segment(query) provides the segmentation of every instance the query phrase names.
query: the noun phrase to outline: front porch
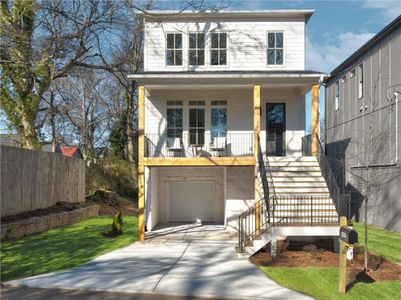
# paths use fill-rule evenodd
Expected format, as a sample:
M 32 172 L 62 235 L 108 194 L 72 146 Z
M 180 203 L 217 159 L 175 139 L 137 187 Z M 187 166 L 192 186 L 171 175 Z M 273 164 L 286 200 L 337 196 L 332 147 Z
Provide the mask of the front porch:
M 145 203 L 149 203 L 149 191 L 154 189 L 155 183 L 152 176 L 159 176 L 156 182 L 164 181 L 157 173 L 164 168 L 179 171 L 178 167 L 200 170 L 198 177 L 202 177 L 201 169 L 209 167 L 220 167 L 223 171 L 224 185 L 222 200 L 218 206 L 224 209 L 217 213 L 213 207 L 214 214 L 220 214 L 225 225 L 233 222 L 238 223 L 238 215 L 252 205 L 251 203 L 233 213 L 227 214 L 227 194 L 245 182 L 249 183 L 246 196 L 242 200 L 256 202 L 261 199 L 260 184 L 255 178 L 258 154 L 298 157 L 302 156 L 302 139 L 305 134 L 305 95 L 313 86 L 313 119 L 313 130 L 317 132 L 318 106 L 318 83 L 321 73 L 292 72 L 264 72 L 244 74 L 230 73 L 215 74 L 211 72 L 200 74 L 167 73 L 135 75 L 143 86 L 139 86 L 139 175 L 138 180 L 139 208 L 145 211 Z M 227 181 L 228 173 L 242 166 L 250 168 L 245 181 L 241 176 Z M 171 215 L 166 208 L 156 204 L 158 208 L 146 206 L 146 212 Z M 140 238 L 144 240 L 144 215 L 140 214 Z M 177 196 L 168 194 L 156 197 L 162 200 Z M 183 183 L 191 184 L 185 175 L 180 175 Z M 150 230 L 159 223 L 151 222 Z M 145 169 L 154 175 L 145 176 Z M 167 216 L 161 224 L 170 222 Z M 232 199 L 237 199 L 237 195 L 231 195 Z M 238 226 L 234 224 L 233 229 L 237 230 Z

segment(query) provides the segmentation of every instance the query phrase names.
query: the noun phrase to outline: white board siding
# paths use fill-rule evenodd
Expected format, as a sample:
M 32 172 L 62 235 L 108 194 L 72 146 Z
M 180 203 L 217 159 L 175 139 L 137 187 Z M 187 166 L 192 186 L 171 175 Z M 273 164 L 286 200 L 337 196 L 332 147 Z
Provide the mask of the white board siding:
M 145 214 L 147 230 L 150 231 L 154 228 L 159 224 L 159 213 L 158 208 L 159 204 L 158 183 L 158 168 L 152 168 L 146 167 L 145 170 Z
M 232 232 L 238 231 L 238 216 L 245 211 L 254 204 L 254 167 L 226 167 L 226 202 L 225 207 L 226 229 Z
M 202 22 L 198 23 L 176 22 L 164 22 L 160 23 L 152 22 L 147 22 L 145 30 L 145 64 L 144 68 L 145 72 L 150 71 L 178 71 L 193 70 L 194 68 L 188 65 L 188 32 L 205 32 L 206 36 L 205 55 L 205 65 L 194 69 L 205 71 L 216 70 L 305 70 L 305 24 L 303 20 L 294 20 L 290 21 L 282 20 L 283 21 L 265 22 Z M 267 66 L 266 44 L 268 31 L 280 31 L 284 32 L 284 65 L 276 66 Z M 210 66 L 210 32 L 227 32 L 228 51 L 227 66 Z M 166 36 L 170 32 L 183 32 L 183 66 L 166 66 L 165 58 Z
M 188 131 L 188 100 L 206 100 L 206 106 L 205 117 L 206 125 L 206 132 L 210 132 L 210 100 L 227 100 L 228 130 L 229 133 L 253 133 L 253 91 L 250 87 L 249 89 L 241 89 L 191 90 L 153 90 L 151 94 L 147 96 L 146 101 L 145 134 L 161 134 L 166 132 L 166 114 L 167 110 L 166 103 L 167 100 L 183 100 L 184 132 Z M 295 90 L 291 89 L 268 89 L 263 88 L 261 92 L 261 103 L 262 107 L 261 126 L 261 138 L 262 150 L 265 151 L 266 110 L 266 102 L 282 102 L 286 103 L 286 141 L 287 155 L 292 156 L 300 156 L 302 151 L 302 138 L 305 134 L 305 98 Z M 242 135 L 238 138 L 247 138 L 248 135 Z

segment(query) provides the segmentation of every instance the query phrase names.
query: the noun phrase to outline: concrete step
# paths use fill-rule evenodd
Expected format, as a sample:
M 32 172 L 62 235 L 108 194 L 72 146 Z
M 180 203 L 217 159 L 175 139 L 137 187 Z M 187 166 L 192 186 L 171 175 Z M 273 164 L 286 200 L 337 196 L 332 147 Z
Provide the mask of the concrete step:
M 285 162 L 287 161 L 273 161 L 275 162 L 270 162 L 265 164 L 266 167 L 289 167 L 319 167 L 319 163 L 316 161 L 310 161 L 305 162 L 293 161 Z
M 316 186 L 318 187 L 292 186 L 283 187 L 279 187 L 276 185 L 274 186 L 276 193 L 280 193 L 282 194 L 286 193 L 291 194 L 297 193 L 298 194 L 307 194 L 305 195 L 312 194 L 321 193 L 325 194 L 326 192 L 328 195 L 329 191 L 328 188 L 324 186 L 322 187 Z
M 273 184 L 275 188 L 327 188 L 326 182 L 322 181 L 299 182 L 277 182 L 273 180 L 272 184 Z
M 318 171 L 287 171 L 277 170 L 273 170 L 272 172 L 271 170 L 271 175 L 273 178 L 282 177 L 292 178 L 297 177 L 322 177 L 322 174 L 320 170 Z
M 296 200 L 297 199 L 291 196 L 297 195 L 301 196 L 298 198 L 303 198 L 301 197 L 308 199 L 310 195 L 311 196 L 322 196 L 322 199 L 315 199 L 315 201 L 322 201 L 324 197 L 330 196 L 329 192 L 319 191 L 312 191 L 314 190 L 306 191 L 293 191 L 281 190 L 275 189 L 275 192 L 277 196 L 281 196 L 288 195 L 292 201 Z
M 245 252 L 243 253 L 237 253 L 238 260 L 239 259 L 247 259 L 269 243 L 272 239 L 271 229 L 268 230 L 268 231 L 260 235 L 260 237 L 252 242 L 252 245 L 245 247 Z M 281 237 L 280 237 L 282 239 L 286 239 Z
M 317 161 L 316 157 L 312 156 L 305 156 L 297 157 L 286 156 L 282 157 L 267 157 L 267 160 L 270 162 L 281 162 L 283 161 L 292 162 L 296 161 L 303 162 Z
M 278 177 L 276 176 L 272 178 L 274 184 L 283 183 L 289 183 L 287 184 L 296 183 L 317 183 L 317 182 L 321 183 L 325 183 L 325 179 L 322 176 L 318 177 L 302 177 L 304 176 L 296 177 Z M 271 182 L 271 178 L 268 178 L 269 182 Z
M 276 171 L 285 172 L 314 172 L 318 171 L 320 172 L 321 170 L 319 166 L 301 166 L 299 167 L 288 166 L 284 167 L 270 167 L 269 171 L 272 172 L 278 172 Z

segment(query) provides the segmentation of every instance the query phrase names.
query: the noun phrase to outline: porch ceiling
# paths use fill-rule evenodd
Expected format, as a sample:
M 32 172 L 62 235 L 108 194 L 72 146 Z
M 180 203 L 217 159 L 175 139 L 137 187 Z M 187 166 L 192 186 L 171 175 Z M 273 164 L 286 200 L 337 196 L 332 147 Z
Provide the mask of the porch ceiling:
M 234 71 L 194 72 L 190 71 L 188 72 L 151 72 L 136 74 L 132 74 L 128 76 L 129 79 L 136 80 L 141 85 L 145 85 L 147 89 L 186 89 L 203 87 L 207 87 L 217 89 L 230 87 L 230 89 L 237 88 L 251 87 L 257 84 L 263 87 L 289 87 L 298 89 L 302 95 L 308 92 L 313 84 L 317 84 L 325 78 L 328 74 L 312 71 Z

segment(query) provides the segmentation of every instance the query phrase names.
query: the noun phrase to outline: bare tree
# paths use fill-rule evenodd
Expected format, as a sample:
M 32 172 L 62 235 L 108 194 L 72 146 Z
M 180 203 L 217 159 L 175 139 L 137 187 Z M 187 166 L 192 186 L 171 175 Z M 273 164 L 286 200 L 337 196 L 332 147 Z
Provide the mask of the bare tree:
M 118 5 L 114 5 L 109 1 L 85 0 L 72 0 L 68 1 L 56 0 L 44 0 L 40 1 L 28 0 L 2 0 L 0 4 L 0 35 L 1 39 L 0 66 L 1 85 L 0 90 L 0 105 L 6 114 L 9 121 L 16 129 L 22 140 L 22 146 L 28 148 L 40 148 L 37 130 L 37 117 L 40 110 L 40 104 L 43 96 L 50 86 L 52 81 L 65 76 L 80 62 L 96 59 L 98 54 L 94 41 L 103 33 L 111 29 L 117 17 L 121 12 Z

